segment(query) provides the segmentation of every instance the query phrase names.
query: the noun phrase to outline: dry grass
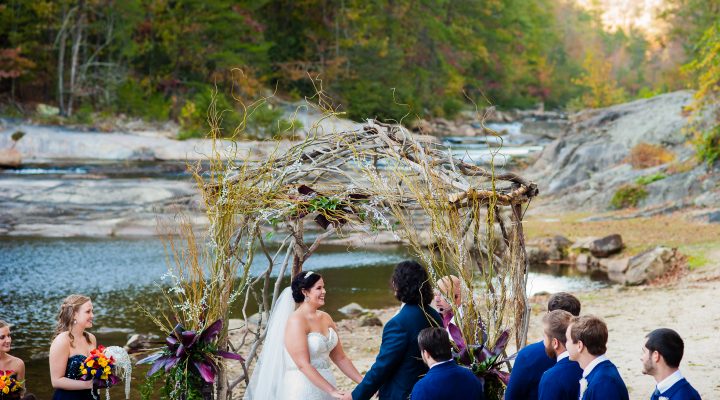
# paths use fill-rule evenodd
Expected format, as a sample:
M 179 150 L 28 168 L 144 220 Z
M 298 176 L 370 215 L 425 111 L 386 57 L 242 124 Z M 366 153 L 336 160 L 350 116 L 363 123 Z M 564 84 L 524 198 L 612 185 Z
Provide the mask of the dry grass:
M 553 217 L 533 215 L 527 218 L 524 225 L 528 238 L 533 238 L 559 234 L 572 239 L 591 236 L 603 236 L 615 233 L 621 234 L 629 252 L 635 253 L 653 245 L 662 245 L 679 248 L 684 252 L 691 250 L 695 252 L 706 245 L 720 247 L 720 224 L 708 224 L 686 220 L 683 215 L 677 214 L 647 218 L 636 218 L 617 220 L 580 222 L 587 214 L 571 214 L 551 219 Z
M 672 162 L 675 158 L 675 154 L 661 146 L 641 142 L 632 148 L 627 159 L 634 169 L 642 169 L 660 165 Z

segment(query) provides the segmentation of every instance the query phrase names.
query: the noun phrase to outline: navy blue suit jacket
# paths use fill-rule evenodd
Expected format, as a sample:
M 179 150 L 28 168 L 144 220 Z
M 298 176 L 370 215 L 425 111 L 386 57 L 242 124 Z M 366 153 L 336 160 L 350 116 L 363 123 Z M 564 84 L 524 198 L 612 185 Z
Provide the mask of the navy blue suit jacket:
M 543 373 L 555 365 L 556 360 L 547 356 L 545 352 L 544 343 L 541 341 L 527 346 L 520 350 L 516 358 L 506 390 L 505 395 L 505 400 L 538 400 L 538 386 Z
M 626 386 L 623 381 L 616 366 L 608 360 L 606 360 L 596 365 L 586 378 L 588 385 L 583 395 L 582 400 L 629 400 L 629 395 Z
M 368 400 L 379 390 L 380 400 L 407 400 L 415 383 L 429 370 L 422 360 L 417 341 L 418 334 L 422 329 L 433 326 L 442 326 L 441 319 L 438 313 L 430 307 L 425 307 L 425 311 L 418 305 L 405 304 L 397 315 L 387 322 L 383 330 L 382 339 L 380 350 L 374 364 L 364 377 L 361 383 L 353 390 L 352 395 L 353 400 Z M 432 318 L 433 322 L 426 316 L 425 312 Z
M 482 391 L 482 386 L 478 378 L 467 368 L 457 365 L 455 361 L 451 361 L 435 366 L 429 370 L 427 374 L 416 383 L 412 391 L 410 400 L 455 400 L 459 399 L 476 400 L 484 400 L 484 395 Z
M 577 362 L 573 361 L 566 357 L 558 362 L 551 368 L 542 375 L 539 385 L 538 396 L 539 400 L 578 400 L 580 392 L 580 386 L 579 381 L 582 377 L 583 371 Z
M 651 400 L 657 400 L 660 396 L 668 398 L 671 400 L 701 400 L 699 393 L 691 386 L 687 380 L 683 378 L 672 386 L 667 390 L 658 396 L 651 396 Z

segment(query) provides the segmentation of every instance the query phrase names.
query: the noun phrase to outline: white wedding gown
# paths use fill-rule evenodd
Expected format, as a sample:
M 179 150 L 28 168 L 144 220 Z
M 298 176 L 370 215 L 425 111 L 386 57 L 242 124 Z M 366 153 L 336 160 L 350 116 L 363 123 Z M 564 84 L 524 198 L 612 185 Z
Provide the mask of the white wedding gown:
M 329 400 L 334 398 L 330 395 L 316 386 L 300 371 L 297 368 L 287 352 L 285 352 L 286 362 L 286 370 L 284 375 L 281 400 Z M 311 364 L 331 385 L 336 386 L 336 382 L 331 368 L 330 353 L 338 343 L 338 337 L 336 332 L 330 327 L 327 336 L 323 335 L 322 333 L 314 332 L 309 333 L 307 337 L 309 354 Z
M 295 305 L 290 288 L 286 288 L 279 297 L 268 322 L 267 335 L 257 364 L 252 374 L 249 385 L 243 398 L 249 400 L 329 400 L 333 397 L 314 385 L 297 367 L 286 350 L 284 343 L 285 330 L 287 321 L 291 313 L 295 310 Z M 336 383 L 331 367 L 330 353 L 338 343 L 337 332 L 330 327 L 327 336 L 318 332 L 312 332 L 307 335 L 308 349 L 311 363 L 326 380 L 335 387 Z

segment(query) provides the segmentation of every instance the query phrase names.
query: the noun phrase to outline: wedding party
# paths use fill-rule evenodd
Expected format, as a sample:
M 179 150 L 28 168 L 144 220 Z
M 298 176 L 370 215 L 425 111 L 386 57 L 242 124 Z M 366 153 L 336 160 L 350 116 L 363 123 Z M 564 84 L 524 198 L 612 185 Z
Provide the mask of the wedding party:
M 14 0 L 0 2 L 0 400 L 637 400 L 720 399 L 720 345 L 720 0 L 377 0 L 373 1 L 283 0 Z

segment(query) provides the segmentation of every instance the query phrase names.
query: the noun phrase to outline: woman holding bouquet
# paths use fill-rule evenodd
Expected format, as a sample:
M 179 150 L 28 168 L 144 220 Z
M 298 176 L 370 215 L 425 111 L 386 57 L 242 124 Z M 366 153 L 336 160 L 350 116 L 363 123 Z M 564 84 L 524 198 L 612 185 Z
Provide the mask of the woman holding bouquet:
M 11 349 L 11 342 L 10 325 L 0 319 L 0 375 L 6 372 L 12 380 L 21 384 L 24 380 L 25 374 L 25 367 L 24 363 L 21 359 L 8 354 Z M 17 393 L 18 397 L 23 390 L 21 387 Z M 2 393 L 0 393 L 0 397 L 2 397 Z
M 83 376 L 79 369 L 85 360 L 96 347 L 96 338 L 85 330 L 93 326 L 93 308 L 90 298 L 82 295 L 74 294 L 69 296 L 63 301 L 58 314 L 55 336 L 50 348 L 49 357 L 51 380 L 52 385 L 55 390 L 52 400 L 93 400 L 93 380 L 80 380 Z

